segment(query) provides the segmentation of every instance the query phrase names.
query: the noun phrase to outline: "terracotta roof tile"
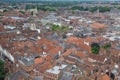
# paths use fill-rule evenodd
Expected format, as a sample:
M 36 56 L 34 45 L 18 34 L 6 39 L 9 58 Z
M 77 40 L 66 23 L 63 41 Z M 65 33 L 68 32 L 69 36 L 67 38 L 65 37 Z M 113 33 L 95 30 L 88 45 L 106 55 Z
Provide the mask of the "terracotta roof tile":
M 112 48 L 110 53 L 113 55 L 118 56 L 120 55 L 120 50 L 113 49 Z
M 76 62 L 76 59 L 72 57 L 68 56 L 64 56 L 64 58 L 63 56 L 64 60 L 72 62 Z
M 88 51 L 90 54 L 91 52 L 91 46 L 87 45 L 86 45 L 82 43 L 82 44 L 77 45 L 82 49 Z
M 73 44 L 77 45 L 79 47 L 84 50 L 86 50 L 90 53 L 91 52 L 91 48 L 90 43 L 91 43 L 93 39 L 91 37 L 85 38 L 81 39 L 83 38 L 71 37 L 69 38 L 68 38 L 67 42 Z M 89 43 L 89 45 L 86 45 L 85 42 Z
M 95 28 L 106 28 L 107 26 L 107 25 L 99 23 L 94 23 L 90 25 L 90 27 Z
M 110 77 L 106 74 L 102 76 L 102 80 L 110 80 Z
M 67 42 L 74 42 L 80 40 L 76 37 L 69 37 L 67 40 Z
M 92 42 L 93 40 L 93 38 L 89 37 L 82 39 L 87 42 Z
M 45 62 L 44 64 L 37 66 L 37 70 L 39 70 L 41 72 L 46 72 L 44 71 L 53 67 L 53 66 L 50 61 Z
M 65 56 L 69 55 L 75 51 L 77 50 L 74 48 L 70 49 L 66 49 L 68 50 L 62 54 L 64 55 L 61 56 Z
M 103 56 L 101 56 L 93 54 L 89 54 L 88 58 L 90 58 L 96 61 L 97 62 L 104 63 L 106 58 Z
M 46 57 L 46 61 L 48 61 L 52 60 L 52 56 L 51 55 L 47 55 Z
M 58 52 L 62 50 L 62 48 L 58 46 L 59 47 L 53 48 L 53 49 L 48 52 L 52 54 L 57 54 Z
M 101 41 L 105 40 L 105 38 L 101 36 L 97 37 L 98 42 L 99 41 Z
M 40 57 L 42 58 L 38 58 L 34 59 L 35 64 L 38 64 L 43 62 L 44 60 L 44 58 Z
M 81 58 L 85 58 L 86 56 L 86 54 L 81 51 L 78 52 L 77 51 L 75 55 L 79 56 Z

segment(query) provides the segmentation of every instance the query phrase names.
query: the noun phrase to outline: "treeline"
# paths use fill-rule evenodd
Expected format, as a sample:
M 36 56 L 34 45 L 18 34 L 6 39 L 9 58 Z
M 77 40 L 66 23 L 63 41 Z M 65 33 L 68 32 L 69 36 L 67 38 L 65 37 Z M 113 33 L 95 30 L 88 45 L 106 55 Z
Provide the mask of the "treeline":
M 98 8 L 100 12 L 109 12 L 111 9 L 111 7 L 104 6 L 100 6 L 90 7 L 77 6 L 75 6 L 70 9 L 75 10 L 87 11 L 94 12 L 98 10 Z
M 30 9 L 34 9 L 37 8 L 38 10 L 49 11 L 55 11 L 57 10 L 53 7 L 48 6 L 44 5 L 26 5 L 26 10 Z
M 120 6 L 115 6 L 115 8 L 120 9 Z
M 45 1 L 41 2 L 43 5 L 35 4 L 37 5 L 28 5 L 30 4 L 26 5 L 26 10 L 31 9 L 33 9 L 37 7 L 38 10 L 49 11 L 56 11 L 56 7 L 67 7 L 72 5 L 79 4 L 79 3 L 75 1 L 74 2 L 70 1 L 72 2 L 66 1 L 62 2 L 64 1 L 52 1 L 54 2 L 50 1 L 43 2 Z
M 48 5 L 54 7 L 66 7 L 78 4 L 80 3 L 76 1 L 53 1 L 55 2 L 45 3 L 45 5 Z
M 61 0 L 59 1 L 60 0 L 56 1 L 52 0 L 54 1 L 50 0 L 52 1 L 48 1 L 44 0 L 46 1 L 40 1 L 36 2 L 39 3 L 43 4 L 47 6 L 56 7 L 66 7 L 78 4 L 82 3 L 83 2 L 75 1 L 68 1 L 70 0 L 66 1 L 62 1 Z

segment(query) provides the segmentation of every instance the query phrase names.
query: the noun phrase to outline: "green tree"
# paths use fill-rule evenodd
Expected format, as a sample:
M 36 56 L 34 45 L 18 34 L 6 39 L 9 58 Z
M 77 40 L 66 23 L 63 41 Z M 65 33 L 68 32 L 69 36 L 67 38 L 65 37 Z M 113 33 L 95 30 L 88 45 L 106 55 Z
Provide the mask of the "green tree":
M 91 46 L 91 50 L 93 54 L 98 54 L 100 49 L 100 47 L 98 43 L 93 43 Z
M 0 80 L 4 80 L 5 74 L 4 63 L 1 59 L 0 61 Z
M 99 53 L 99 48 L 95 46 L 93 47 L 92 48 L 92 53 L 97 54 Z
M 68 28 L 70 27 L 65 26 L 53 25 L 51 29 L 53 30 L 51 31 L 59 31 L 64 32 L 70 29 Z
M 4 8 L 3 13 L 7 12 L 6 8 L 5 10 Z
M 112 44 L 108 43 L 103 46 L 102 47 L 102 48 L 107 49 L 108 49 L 112 46 L 110 45 Z
M 75 10 L 87 11 L 89 9 L 87 7 L 79 6 L 74 6 L 70 9 Z

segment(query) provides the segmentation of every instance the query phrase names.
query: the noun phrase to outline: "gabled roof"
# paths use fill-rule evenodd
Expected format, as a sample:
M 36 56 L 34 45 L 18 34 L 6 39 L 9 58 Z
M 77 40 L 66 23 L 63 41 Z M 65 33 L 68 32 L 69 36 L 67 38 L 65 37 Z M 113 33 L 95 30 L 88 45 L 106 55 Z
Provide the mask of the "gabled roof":
M 95 62 L 105 63 L 104 62 L 106 61 L 106 57 L 93 54 L 89 54 L 88 58 L 90 58 L 94 60 L 95 60 Z
M 17 21 L 11 18 L 6 18 L 6 17 L 1 20 L 3 21 L 14 22 L 15 22 Z
M 34 59 L 35 64 L 38 64 L 43 62 L 45 60 L 43 59 L 45 58 L 42 57 Z
M 70 37 L 66 40 L 69 42 L 78 41 L 78 38 L 76 37 Z
M 48 62 L 43 63 L 45 64 L 39 65 L 35 68 L 41 72 L 46 72 L 44 71 L 53 67 L 53 66 L 50 61 L 46 61 Z
M 74 48 L 70 48 L 72 49 L 66 49 L 68 50 L 64 52 L 62 56 L 66 56 L 71 54 L 75 51 L 77 50 Z
M 62 50 L 63 49 L 59 46 L 58 46 L 54 48 L 49 51 L 49 53 L 53 54 L 57 54 L 58 52 Z
M 102 76 L 102 80 L 110 80 L 110 77 L 106 74 Z
M 107 26 L 107 25 L 100 23 L 94 23 L 89 26 L 92 28 L 106 28 Z
M 79 51 L 74 54 L 78 56 L 81 58 L 85 58 L 86 56 L 86 54 L 81 51 Z

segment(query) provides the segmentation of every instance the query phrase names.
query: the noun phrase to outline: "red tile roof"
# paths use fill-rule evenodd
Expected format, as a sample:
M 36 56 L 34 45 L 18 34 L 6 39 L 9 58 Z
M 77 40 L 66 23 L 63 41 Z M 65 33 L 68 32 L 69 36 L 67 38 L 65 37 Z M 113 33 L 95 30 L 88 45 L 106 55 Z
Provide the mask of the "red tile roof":
M 67 40 L 67 42 L 75 42 L 79 40 L 77 37 L 69 37 Z
M 93 39 L 92 37 L 86 37 L 88 38 L 84 38 L 83 40 L 90 43 L 94 40 Z
M 107 25 L 100 23 L 94 23 L 89 26 L 92 28 L 106 28 L 107 26 Z
M 44 58 L 40 57 L 42 58 L 38 58 L 34 59 L 35 64 L 38 64 L 43 62 L 44 60 Z
M 77 45 L 83 50 L 85 50 L 89 52 L 90 54 L 91 52 L 91 46 L 87 45 L 82 43 L 82 44 Z
M 106 58 L 106 57 L 93 54 L 89 54 L 88 58 L 95 60 L 97 62 L 104 63 Z
M 11 18 L 6 18 L 6 17 L 1 20 L 4 21 L 5 21 L 13 23 L 17 21 Z
M 79 51 L 74 54 L 78 56 L 81 58 L 85 58 L 86 56 L 86 54 L 81 51 Z
M 66 49 L 68 50 L 62 54 L 62 56 L 66 56 L 71 54 L 77 50 L 74 48 L 70 49 Z
M 102 76 L 102 80 L 110 80 L 110 77 L 106 74 Z
M 78 47 L 84 50 L 87 50 L 90 54 L 91 50 L 91 46 L 89 45 L 87 45 L 83 43 L 85 42 L 89 42 L 89 44 L 92 42 L 92 38 L 88 37 L 90 38 L 82 38 L 84 39 L 75 37 L 71 37 L 69 38 L 68 38 L 67 42 L 70 43 L 77 45 Z
M 53 54 L 57 54 L 58 52 L 62 50 L 63 49 L 59 46 L 58 46 L 54 48 L 49 51 L 49 53 Z
M 45 62 L 44 64 L 37 66 L 37 70 L 39 70 L 41 72 L 46 72 L 44 71 L 51 68 L 55 65 L 52 65 L 50 61 Z
M 54 58 L 50 55 L 48 55 L 45 57 L 46 61 L 49 61 L 53 59 Z
M 104 41 L 106 39 L 104 38 L 100 36 L 101 37 L 91 38 L 93 37 L 81 38 L 73 37 L 69 37 L 66 42 L 70 44 L 74 44 L 78 46 L 80 48 L 89 52 L 90 54 L 91 52 L 91 43 L 93 42 L 97 42 Z

